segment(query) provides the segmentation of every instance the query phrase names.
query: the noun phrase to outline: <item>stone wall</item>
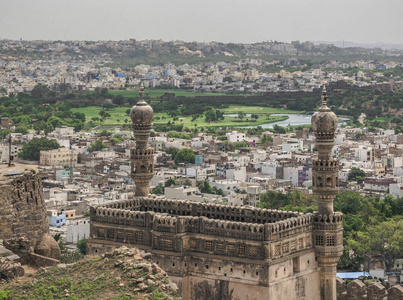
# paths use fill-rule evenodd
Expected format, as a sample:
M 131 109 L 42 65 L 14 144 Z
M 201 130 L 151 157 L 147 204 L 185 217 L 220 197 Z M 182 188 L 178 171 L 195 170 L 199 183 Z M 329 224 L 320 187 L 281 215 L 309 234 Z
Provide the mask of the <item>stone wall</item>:
M 132 199 L 91 207 L 91 237 L 87 242 L 87 254 L 97 255 L 110 251 L 122 245 L 135 246 L 151 253 L 153 260 L 166 271 L 178 286 L 183 299 L 230 299 L 234 300 L 255 299 L 319 299 L 319 273 L 314 249 L 312 232 L 315 220 L 313 214 L 303 214 L 296 212 L 261 209 L 250 207 L 234 207 L 174 200 L 164 200 L 152 197 L 137 197 Z M 335 222 L 338 216 L 333 221 L 329 219 L 329 223 Z
M 0 240 L 4 240 L 3 245 L 20 256 L 24 263 L 36 262 L 36 257 L 33 253 L 58 260 L 60 257 L 60 250 L 57 243 L 49 234 L 49 229 L 46 212 L 46 207 L 43 195 L 43 189 L 42 182 L 39 176 L 30 172 L 27 172 L 21 175 L 16 175 L 9 177 L 4 176 L 0 178 Z
M 277 259 L 303 250 L 312 249 L 312 233 L 313 215 L 262 209 L 248 208 L 233 208 L 221 205 L 213 205 L 171 200 L 137 199 L 116 202 L 91 208 L 91 238 L 116 242 L 148 246 L 154 249 L 178 252 L 188 251 L 253 259 Z
M 340 278 L 337 278 L 337 300 L 359 300 L 363 299 L 372 300 L 398 300 L 403 299 L 403 288 L 401 285 L 389 286 L 389 284 L 376 281 L 375 283 L 370 280 L 362 280 L 358 279 L 351 281 L 347 285 L 345 281 Z
M 28 237 L 35 245 L 39 238 L 45 233 L 49 233 L 49 229 L 46 214 L 46 208 L 43 193 L 42 182 L 38 175 L 29 172 L 24 174 L 11 177 L 4 177 L 0 182 L 0 239 L 8 239 L 24 237 Z

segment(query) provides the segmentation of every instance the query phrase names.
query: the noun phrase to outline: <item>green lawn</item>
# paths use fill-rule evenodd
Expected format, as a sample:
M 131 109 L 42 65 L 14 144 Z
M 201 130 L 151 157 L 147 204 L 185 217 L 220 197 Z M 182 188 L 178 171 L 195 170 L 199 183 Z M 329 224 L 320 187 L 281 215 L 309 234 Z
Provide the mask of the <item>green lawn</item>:
M 278 113 L 301 113 L 296 111 L 265 107 L 249 106 L 231 106 L 228 108 L 220 110 L 227 114 L 236 114 L 240 112 L 247 114 L 253 113 L 259 115 L 259 118 L 254 122 L 247 121 L 251 117 L 244 117 L 242 122 L 232 122 L 240 119 L 236 117 L 225 117 L 223 121 L 208 123 L 205 120 L 204 116 L 201 117 L 192 122 L 192 116 L 183 116 L 174 121 L 167 113 L 156 113 L 154 116 L 154 124 L 165 124 L 169 122 L 177 124 L 183 123 L 185 127 L 191 128 L 198 127 L 204 127 L 233 126 L 237 127 L 258 125 L 280 121 L 287 119 L 289 117 L 281 116 L 272 116 L 269 114 Z M 130 116 L 125 113 L 128 107 L 119 107 L 105 111 L 111 115 L 111 117 L 106 119 L 103 123 L 96 122 L 97 125 L 110 125 L 127 124 L 124 122 L 126 118 L 129 125 L 131 123 Z M 99 112 L 103 109 L 98 106 L 89 106 L 91 107 L 79 108 L 74 108 L 70 110 L 73 112 L 80 112 L 85 114 L 88 122 L 94 117 L 100 117 Z
M 106 119 L 105 120 L 103 124 L 125 124 L 123 120 L 128 119 L 128 123 L 130 123 L 130 116 L 125 113 L 128 108 L 126 107 L 117 107 L 117 108 L 106 110 L 105 111 L 111 115 L 111 117 Z M 78 108 L 73 108 L 70 110 L 74 113 L 75 112 L 80 112 L 85 114 L 86 116 L 87 121 L 89 121 L 94 117 L 100 117 L 99 113 L 102 109 L 102 107 L 98 106 L 88 106 L 90 107 Z M 120 122 L 117 121 L 120 120 Z
M 178 117 L 179 119 L 175 121 L 169 116 L 165 113 L 157 113 L 154 117 L 154 124 L 160 125 L 165 124 L 169 122 L 177 124 L 184 124 L 184 127 L 192 128 L 197 127 L 231 127 L 238 127 L 258 125 L 280 121 L 285 120 L 289 117 L 283 116 L 273 116 L 263 115 L 259 116 L 256 122 L 251 122 L 247 120 L 249 118 L 243 118 L 242 122 L 231 122 L 236 120 L 240 120 L 239 118 L 231 117 L 225 117 L 223 121 L 217 122 L 212 122 L 210 123 L 206 122 L 204 116 L 201 117 L 192 122 L 192 116 Z
M 221 96 L 226 95 L 228 94 L 220 93 L 193 93 L 192 90 L 175 89 L 171 90 L 163 89 L 146 89 L 145 92 L 145 97 L 153 98 L 157 98 L 161 96 L 167 92 L 169 93 L 173 93 L 177 96 L 193 97 L 198 96 Z M 113 95 L 121 95 L 125 97 L 138 97 L 139 95 L 139 89 L 135 89 L 133 90 L 109 90 L 109 93 Z
M 302 113 L 302 111 L 296 111 L 277 108 L 266 107 L 254 106 L 241 106 L 234 105 L 228 107 L 230 108 L 220 109 L 221 111 L 225 111 L 226 114 L 236 114 L 240 112 L 242 112 L 248 114 L 276 114 L 280 113 L 287 114 L 293 114 Z

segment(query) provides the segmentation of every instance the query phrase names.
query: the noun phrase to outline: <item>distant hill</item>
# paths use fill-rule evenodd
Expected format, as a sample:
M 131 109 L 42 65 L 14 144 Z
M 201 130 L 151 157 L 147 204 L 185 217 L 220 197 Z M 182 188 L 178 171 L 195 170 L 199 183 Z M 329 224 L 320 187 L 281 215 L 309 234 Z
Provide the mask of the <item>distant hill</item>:
M 377 48 L 386 49 L 384 50 L 392 49 L 403 50 L 403 44 L 393 43 L 384 43 L 380 42 L 370 43 L 359 43 L 348 41 L 314 41 L 312 42 L 316 45 L 323 44 L 332 44 L 337 47 L 343 48 L 354 47 L 358 47 L 370 49 Z

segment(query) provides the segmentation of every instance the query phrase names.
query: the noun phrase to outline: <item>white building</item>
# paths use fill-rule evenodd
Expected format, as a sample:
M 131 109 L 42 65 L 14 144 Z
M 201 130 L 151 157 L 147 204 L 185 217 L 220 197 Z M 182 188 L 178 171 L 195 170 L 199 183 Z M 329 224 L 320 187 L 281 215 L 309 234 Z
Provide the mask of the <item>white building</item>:
M 226 170 L 226 179 L 231 180 L 236 180 L 241 182 L 245 182 L 246 180 L 246 167 L 242 167 L 238 168 L 235 168 Z
M 255 185 L 257 186 L 248 186 L 246 192 L 247 190 L 247 199 L 245 204 L 248 205 L 250 205 L 256 207 L 256 204 L 260 202 L 260 196 L 262 193 L 263 188 L 261 186 Z
M 233 131 L 230 133 L 226 133 L 227 140 L 230 142 L 240 142 L 245 140 L 245 133 L 240 133 L 237 131 Z
M 90 225 L 88 220 L 81 220 L 77 221 L 69 221 L 67 224 L 67 235 L 66 239 L 67 243 L 76 243 L 82 239 L 86 239 L 90 237 Z
M 298 140 L 292 139 L 293 140 L 288 140 L 288 141 L 283 143 L 282 146 L 282 151 L 285 152 L 292 152 L 299 151 L 303 150 L 303 142 L 302 140 Z
M 360 161 L 373 161 L 374 159 L 374 150 L 372 147 L 360 145 L 356 150 L 355 155 L 357 160 Z
M 186 169 L 186 176 L 192 177 L 196 179 L 196 181 L 202 181 L 206 180 L 208 176 L 214 175 L 216 172 L 216 165 L 214 164 L 211 165 L 195 166 L 187 168 Z

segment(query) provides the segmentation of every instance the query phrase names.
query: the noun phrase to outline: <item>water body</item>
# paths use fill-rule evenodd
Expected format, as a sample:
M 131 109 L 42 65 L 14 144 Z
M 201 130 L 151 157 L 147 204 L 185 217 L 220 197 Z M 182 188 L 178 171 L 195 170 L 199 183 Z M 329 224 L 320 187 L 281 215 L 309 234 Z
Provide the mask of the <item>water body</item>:
M 275 124 L 283 127 L 287 127 L 289 125 L 293 126 L 306 125 L 311 124 L 311 119 L 312 115 L 304 114 L 271 114 L 271 116 L 286 116 L 290 117 L 287 120 L 281 121 L 265 124 L 254 126 L 247 126 L 244 128 L 254 128 L 258 126 L 260 126 L 263 128 L 273 128 Z M 348 118 L 343 118 L 339 117 L 337 118 L 343 120 L 343 123 L 339 122 L 338 126 L 342 125 L 344 125 L 347 123 L 344 121 L 351 120 Z
M 224 114 L 224 117 L 238 117 L 238 114 Z M 251 117 L 251 114 L 245 114 L 245 117 Z

